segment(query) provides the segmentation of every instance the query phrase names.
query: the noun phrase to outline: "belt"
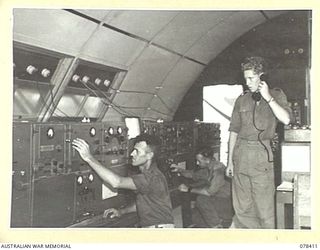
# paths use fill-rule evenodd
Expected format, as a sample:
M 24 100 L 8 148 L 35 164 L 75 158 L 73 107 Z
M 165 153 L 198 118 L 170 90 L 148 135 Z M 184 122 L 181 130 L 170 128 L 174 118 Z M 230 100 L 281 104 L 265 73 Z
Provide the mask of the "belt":
M 262 141 L 260 142 L 259 140 L 250 140 L 239 138 L 238 139 L 238 143 L 241 144 L 256 145 L 261 145 L 261 143 L 262 142 L 265 145 L 269 145 L 266 143 L 270 143 L 270 139 L 268 140 L 260 140 Z
M 174 224 L 155 224 L 157 225 L 153 225 L 145 227 L 146 228 L 174 228 Z

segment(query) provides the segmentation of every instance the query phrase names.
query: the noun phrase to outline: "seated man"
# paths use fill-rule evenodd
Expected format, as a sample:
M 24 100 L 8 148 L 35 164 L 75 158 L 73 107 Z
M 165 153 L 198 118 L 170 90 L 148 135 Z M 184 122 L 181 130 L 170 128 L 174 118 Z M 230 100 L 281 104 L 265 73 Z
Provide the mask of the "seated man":
M 228 227 L 231 222 L 233 213 L 232 210 L 232 205 L 230 188 L 230 182 L 225 179 L 225 166 L 221 163 L 215 160 L 212 154 L 212 151 L 209 147 L 207 148 L 200 149 L 196 156 L 198 166 L 202 169 L 207 169 L 207 177 L 208 185 L 203 185 L 205 182 L 201 179 L 202 186 L 193 184 L 189 185 L 186 183 L 180 185 L 178 189 L 182 192 L 189 192 L 197 194 L 195 206 L 195 210 L 193 214 L 193 222 L 198 227 L 213 228 Z M 183 173 L 185 170 L 176 169 L 176 171 Z M 191 173 L 190 177 L 192 177 Z
M 118 175 L 111 170 L 105 167 L 98 161 L 94 158 L 90 152 L 90 148 L 86 141 L 79 138 L 75 139 L 72 143 L 74 148 L 78 151 L 83 160 L 87 162 L 103 181 L 108 183 L 114 188 L 119 188 L 133 190 L 136 192 L 136 201 L 132 205 L 122 209 L 107 209 L 104 213 L 104 217 L 110 216 L 110 218 L 119 217 L 123 214 L 136 211 L 138 215 L 140 224 L 141 227 L 154 228 L 162 228 L 166 227 L 170 228 L 174 228 L 171 202 L 168 188 L 166 180 L 164 176 L 157 166 L 156 161 L 158 148 L 160 143 L 157 137 L 145 134 L 143 134 L 136 137 L 134 148 L 131 154 L 133 166 L 138 166 L 141 173 L 127 177 L 123 177 Z

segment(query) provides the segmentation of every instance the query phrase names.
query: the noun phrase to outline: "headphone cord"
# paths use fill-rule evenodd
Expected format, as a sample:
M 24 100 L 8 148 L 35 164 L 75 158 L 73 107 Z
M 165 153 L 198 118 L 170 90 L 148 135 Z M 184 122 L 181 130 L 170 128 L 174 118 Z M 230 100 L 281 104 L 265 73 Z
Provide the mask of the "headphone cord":
M 267 153 L 268 161 L 268 162 L 272 163 L 270 162 L 274 162 L 275 161 L 271 161 L 270 158 L 269 151 L 267 147 L 262 141 L 260 137 L 261 135 L 265 130 L 266 129 L 259 129 L 256 125 L 255 121 L 255 117 L 257 102 L 255 101 L 253 113 L 253 124 L 255 128 L 259 131 L 258 136 L 258 140 L 262 146 L 263 146 Z

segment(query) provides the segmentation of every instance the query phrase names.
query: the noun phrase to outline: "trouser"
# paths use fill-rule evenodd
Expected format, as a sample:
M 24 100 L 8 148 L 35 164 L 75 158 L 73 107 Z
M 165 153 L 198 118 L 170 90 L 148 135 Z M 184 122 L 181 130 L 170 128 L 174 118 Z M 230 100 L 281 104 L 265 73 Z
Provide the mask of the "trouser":
M 234 226 L 237 228 L 275 228 L 275 206 L 274 201 L 275 191 L 274 178 L 273 163 L 269 162 L 265 148 L 258 142 L 254 142 L 238 141 L 234 149 L 233 162 L 234 160 L 234 175 L 232 185 L 233 206 L 235 213 L 233 220 Z
M 196 199 L 195 212 L 192 217 L 193 221 L 197 226 L 202 227 L 208 228 L 217 226 L 217 225 L 222 223 L 223 220 L 229 221 L 232 217 L 232 206 L 231 197 L 226 198 L 218 197 L 213 197 L 202 195 L 198 195 Z

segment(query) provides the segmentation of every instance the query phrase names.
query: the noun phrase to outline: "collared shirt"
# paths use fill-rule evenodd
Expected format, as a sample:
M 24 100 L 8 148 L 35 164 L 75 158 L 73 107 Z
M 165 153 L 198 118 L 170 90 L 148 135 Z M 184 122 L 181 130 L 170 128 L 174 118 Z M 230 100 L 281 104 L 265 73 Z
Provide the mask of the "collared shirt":
M 238 97 L 235 103 L 231 119 L 229 130 L 238 133 L 238 138 L 255 141 L 258 140 L 258 136 L 261 129 L 262 131 L 260 137 L 261 140 L 271 140 L 274 136 L 277 123 L 277 119 L 273 113 L 268 103 L 262 98 L 258 105 L 251 97 L 252 93 L 246 92 Z M 291 114 L 291 109 L 287 100 L 286 96 L 282 90 L 277 88 L 278 89 L 270 89 L 270 94 L 280 106 L 286 110 Z
M 137 188 L 136 206 L 138 215 L 140 220 L 141 227 L 146 227 L 154 225 L 165 224 L 173 224 L 172 207 L 167 182 L 162 172 L 160 171 L 154 162 L 147 170 L 142 173 L 135 175 L 131 176 Z
M 187 182 L 187 186 L 193 188 L 199 188 L 204 187 L 210 185 L 209 178 L 210 174 L 210 170 L 206 167 L 202 167 L 198 166 L 193 170 L 191 180 Z
M 231 183 L 225 179 L 225 167 L 221 162 L 217 161 L 212 161 L 210 168 L 209 167 L 210 172 L 210 176 L 209 178 L 210 182 L 210 186 L 207 187 L 207 192 L 212 196 L 223 198 L 225 198 L 230 197 L 231 193 Z

